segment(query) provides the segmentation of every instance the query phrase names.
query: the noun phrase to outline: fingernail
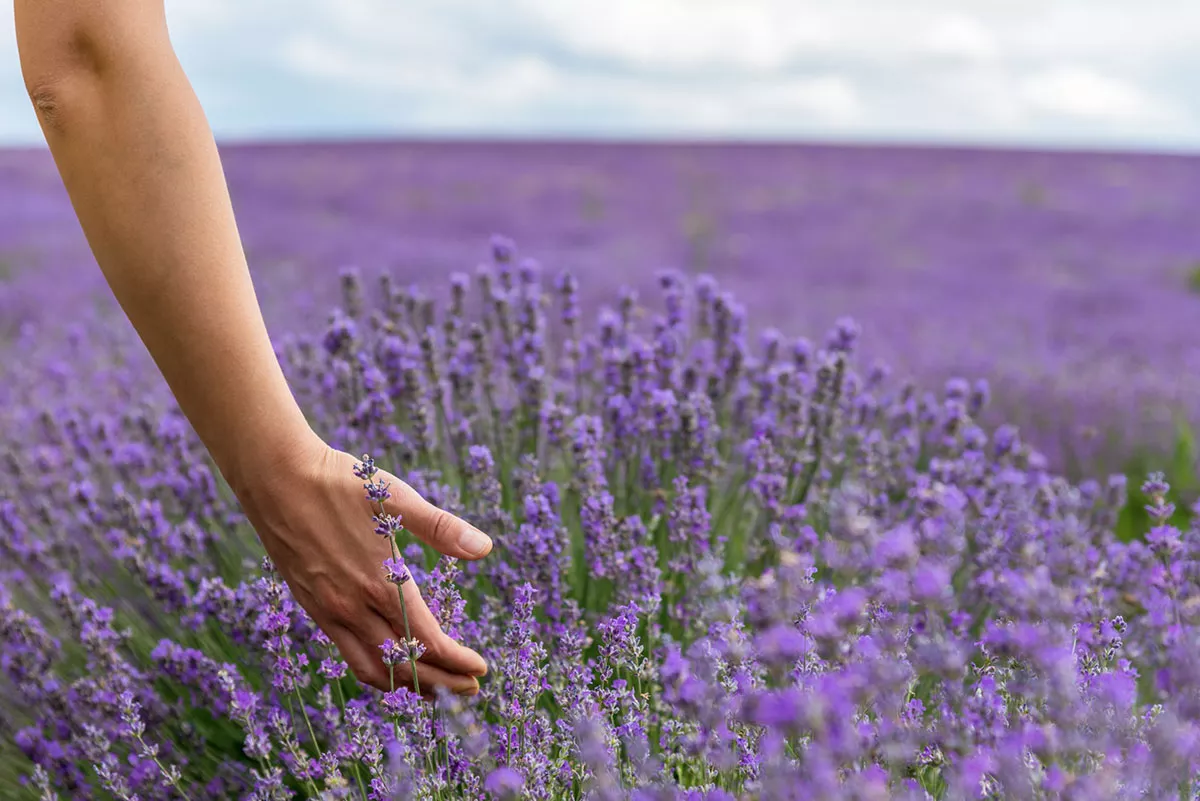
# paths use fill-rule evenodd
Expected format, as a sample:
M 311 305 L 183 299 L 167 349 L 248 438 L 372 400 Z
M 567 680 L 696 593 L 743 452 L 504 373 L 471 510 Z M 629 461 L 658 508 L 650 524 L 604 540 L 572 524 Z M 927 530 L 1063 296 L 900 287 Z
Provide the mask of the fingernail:
M 480 556 L 486 553 L 492 547 L 492 541 L 488 536 L 473 527 L 467 526 L 460 535 L 458 543 L 462 550 L 473 556 Z

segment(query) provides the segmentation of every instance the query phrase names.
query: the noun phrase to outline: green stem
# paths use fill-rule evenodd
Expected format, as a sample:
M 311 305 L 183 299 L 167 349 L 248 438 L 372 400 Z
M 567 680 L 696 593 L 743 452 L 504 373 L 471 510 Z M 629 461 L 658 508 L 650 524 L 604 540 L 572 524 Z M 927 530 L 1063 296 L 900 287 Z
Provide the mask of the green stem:
M 394 665 L 392 664 L 388 664 L 389 680 L 391 691 L 395 692 Z M 401 737 L 398 716 L 392 715 L 395 735 L 397 742 L 399 742 Z
M 293 691 L 295 695 L 308 731 L 313 742 L 313 745 L 319 760 L 323 755 L 320 746 L 306 709 L 303 699 L 300 694 L 298 686 L 293 685 Z
M 179 794 L 186 801 L 190 801 L 189 797 L 180 786 L 177 780 L 170 778 L 170 783 Z M 166 768 L 156 756 L 152 759 L 158 767 L 164 778 L 169 778 L 170 774 Z M 136 738 L 145 751 L 149 751 L 149 748 L 142 737 L 140 735 Z
M 408 654 L 412 673 L 412 679 L 415 692 L 419 695 L 421 691 L 417 674 L 417 668 L 416 659 L 413 655 L 412 649 L 409 644 L 412 638 L 407 613 L 406 602 L 404 596 L 403 590 L 401 585 L 397 585 L 397 589 L 400 601 L 405 632 L 405 649 Z M 393 556 L 393 558 L 398 558 L 399 554 L 394 536 L 390 540 Z
M 292 742 L 287 743 L 288 749 L 293 757 L 299 765 L 303 765 L 305 773 L 309 773 L 307 760 L 304 755 L 298 753 L 295 746 L 299 744 L 294 742 L 295 738 L 290 735 L 287 739 Z M 312 797 L 316 798 L 320 796 L 319 791 L 311 777 L 307 776 L 305 780 L 312 793 Z M 291 696 L 286 696 L 288 700 L 289 711 L 294 720 L 295 715 L 295 711 Z

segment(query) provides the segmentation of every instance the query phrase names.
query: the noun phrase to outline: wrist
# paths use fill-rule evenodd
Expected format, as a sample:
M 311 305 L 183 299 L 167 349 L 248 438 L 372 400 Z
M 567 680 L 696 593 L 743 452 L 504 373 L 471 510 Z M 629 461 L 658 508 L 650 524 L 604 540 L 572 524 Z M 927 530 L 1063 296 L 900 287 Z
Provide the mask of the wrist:
M 327 446 L 315 433 L 301 415 L 298 421 L 275 421 L 270 425 L 256 427 L 252 436 L 239 438 L 222 458 L 218 458 L 218 466 L 234 493 L 244 505 L 263 495 L 273 493 L 273 487 L 282 487 L 293 481 L 300 475 L 310 472 Z

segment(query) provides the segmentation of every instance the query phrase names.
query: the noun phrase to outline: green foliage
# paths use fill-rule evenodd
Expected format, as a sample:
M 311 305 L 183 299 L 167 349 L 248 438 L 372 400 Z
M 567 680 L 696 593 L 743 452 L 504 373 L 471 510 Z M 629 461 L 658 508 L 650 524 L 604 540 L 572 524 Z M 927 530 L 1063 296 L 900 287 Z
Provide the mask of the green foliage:
M 1163 471 L 1172 486 L 1167 498 L 1177 507 L 1171 522 L 1178 527 L 1186 527 L 1193 518 L 1192 506 L 1200 494 L 1200 462 L 1195 433 L 1187 423 L 1180 421 L 1176 425 L 1175 444 L 1170 454 L 1143 452 L 1132 456 L 1127 462 L 1124 470 L 1129 482 L 1128 501 L 1117 522 L 1117 535 L 1123 542 L 1143 537 L 1150 527 L 1150 519 L 1144 508 L 1148 501 L 1140 487 L 1150 472 Z

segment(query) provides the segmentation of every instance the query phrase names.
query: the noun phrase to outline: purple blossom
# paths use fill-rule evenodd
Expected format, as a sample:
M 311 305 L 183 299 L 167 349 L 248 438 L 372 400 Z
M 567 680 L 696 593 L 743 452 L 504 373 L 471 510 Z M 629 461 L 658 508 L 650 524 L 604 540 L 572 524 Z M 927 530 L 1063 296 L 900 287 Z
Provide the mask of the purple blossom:
M 403 559 L 398 557 L 388 557 L 383 562 L 386 577 L 388 581 L 397 585 L 403 585 L 411 579 L 411 575 Z
M 389 638 L 382 643 L 379 647 L 382 653 L 382 658 L 385 665 L 393 666 L 401 663 L 407 660 L 407 649 L 399 643 L 394 640 Z
M 524 786 L 525 781 L 521 773 L 508 767 L 501 766 L 489 773 L 484 783 L 484 788 L 492 798 L 501 799 L 514 799 L 518 797 Z

